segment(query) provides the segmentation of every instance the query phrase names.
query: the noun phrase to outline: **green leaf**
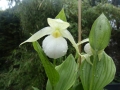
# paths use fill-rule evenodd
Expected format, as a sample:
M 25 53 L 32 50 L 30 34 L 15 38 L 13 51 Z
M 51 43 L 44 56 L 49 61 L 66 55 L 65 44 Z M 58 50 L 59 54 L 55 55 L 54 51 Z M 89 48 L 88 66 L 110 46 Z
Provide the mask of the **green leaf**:
M 115 65 L 111 57 L 109 57 L 104 51 L 100 61 L 99 62 L 99 58 L 97 56 L 96 63 L 96 67 L 94 71 L 94 74 L 92 70 L 93 66 L 89 64 L 86 60 L 83 61 L 80 68 L 80 76 L 84 89 L 85 90 L 103 90 L 103 88 L 113 80 L 115 75 L 116 70 Z M 92 77 L 92 75 L 94 75 L 93 79 L 91 79 Z M 92 59 L 94 57 L 91 57 L 91 61 Z M 92 82 L 91 84 L 91 80 L 93 80 Z M 92 88 L 89 87 L 91 86 Z
M 83 60 L 86 60 L 89 64 L 93 65 L 93 64 L 90 59 L 90 55 L 86 54 L 80 56 L 84 57 L 83 58 Z
M 59 13 L 55 18 L 58 19 L 60 19 L 64 21 L 67 21 L 65 13 L 63 7 L 62 9 Z
M 33 42 L 33 46 L 35 50 L 36 50 L 43 65 L 48 78 L 49 78 L 50 82 L 52 86 L 55 86 L 59 79 L 59 74 L 56 70 L 54 66 L 48 59 L 42 50 L 38 42 L 36 41 L 37 42 Z
M 69 90 L 84 90 L 81 82 L 76 85 L 71 89 Z
M 58 82 L 54 88 L 54 90 L 68 90 L 74 83 L 76 79 L 77 75 L 77 65 L 73 56 L 71 55 L 69 55 L 65 61 L 61 64 L 58 66 L 56 66 L 56 70 L 57 70 L 60 76 L 60 78 Z M 47 86 L 46 90 L 52 90 L 52 88 L 48 79 Z
M 101 14 L 95 21 L 92 26 L 92 28 L 90 32 L 89 39 L 90 44 L 93 50 L 98 51 L 102 50 L 106 48 L 109 42 L 111 33 L 111 28 L 110 24 L 108 20 L 104 14 Z

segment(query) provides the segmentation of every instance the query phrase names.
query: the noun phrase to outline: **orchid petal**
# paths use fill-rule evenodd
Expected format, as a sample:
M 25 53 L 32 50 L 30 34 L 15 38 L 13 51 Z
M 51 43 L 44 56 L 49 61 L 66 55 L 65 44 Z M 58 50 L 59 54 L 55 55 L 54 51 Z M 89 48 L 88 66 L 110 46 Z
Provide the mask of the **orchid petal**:
M 46 27 L 40 30 L 34 34 L 28 39 L 20 44 L 21 45 L 27 42 L 32 42 L 36 41 L 44 36 L 52 33 L 53 31 L 51 27 Z
M 67 51 L 68 47 L 67 45 L 67 41 L 62 37 L 55 38 L 51 35 L 49 36 L 47 36 L 43 41 L 42 46 L 45 53 L 48 57 L 56 59 L 61 57 L 65 55 Z
M 73 46 L 76 50 L 79 55 L 81 55 L 79 52 L 78 46 L 77 45 L 73 37 L 69 31 L 67 30 L 63 30 L 65 31 L 61 32 L 62 36 L 66 38 L 71 42 Z
M 49 18 L 47 19 L 49 26 L 50 24 L 50 28 L 51 27 L 56 30 L 56 29 L 63 30 L 64 30 L 70 26 L 71 25 L 67 22 L 65 22 L 60 19 L 53 19 Z
M 87 38 L 83 40 L 76 44 L 79 45 L 89 41 L 89 38 Z

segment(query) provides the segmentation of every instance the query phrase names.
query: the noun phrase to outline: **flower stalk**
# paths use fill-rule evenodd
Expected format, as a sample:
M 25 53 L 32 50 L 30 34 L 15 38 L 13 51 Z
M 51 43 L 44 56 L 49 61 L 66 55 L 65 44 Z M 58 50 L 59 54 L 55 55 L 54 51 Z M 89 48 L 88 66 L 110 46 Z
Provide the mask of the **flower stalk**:
M 81 0 L 78 0 L 78 42 L 81 42 Z M 78 63 L 81 64 L 81 57 L 78 58 Z M 80 54 L 81 52 L 81 45 L 79 45 L 78 47 L 79 49 Z

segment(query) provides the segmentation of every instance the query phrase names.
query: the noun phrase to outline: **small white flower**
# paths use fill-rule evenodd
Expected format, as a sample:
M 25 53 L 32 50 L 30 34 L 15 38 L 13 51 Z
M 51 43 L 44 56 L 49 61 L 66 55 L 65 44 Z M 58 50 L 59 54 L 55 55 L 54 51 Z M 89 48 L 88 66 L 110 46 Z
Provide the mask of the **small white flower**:
M 49 18 L 47 19 L 49 26 L 44 28 L 40 30 L 34 34 L 28 39 L 22 43 L 19 45 L 21 45 L 27 42 L 32 42 L 36 41 L 46 35 L 48 35 L 43 41 L 42 46 L 45 53 L 48 57 L 56 59 L 57 58 L 59 58 L 65 55 L 67 51 L 68 48 L 66 40 L 64 38 L 68 39 L 73 45 L 79 55 L 79 52 L 78 47 L 74 40 L 73 36 L 71 34 L 67 29 L 70 25 L 68 22 L 65 22 L 60 19 L 53 19 Z

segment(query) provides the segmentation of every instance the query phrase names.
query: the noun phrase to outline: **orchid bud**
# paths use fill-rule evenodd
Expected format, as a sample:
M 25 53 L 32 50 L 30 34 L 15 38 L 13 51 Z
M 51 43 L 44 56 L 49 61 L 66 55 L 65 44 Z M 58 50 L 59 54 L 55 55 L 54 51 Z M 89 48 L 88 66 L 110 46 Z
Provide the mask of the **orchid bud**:
M 88 43 L 84 46 L 84 50 L 87 54 L 92 55 L 93 54 L 91 48 L 90 43 Z

